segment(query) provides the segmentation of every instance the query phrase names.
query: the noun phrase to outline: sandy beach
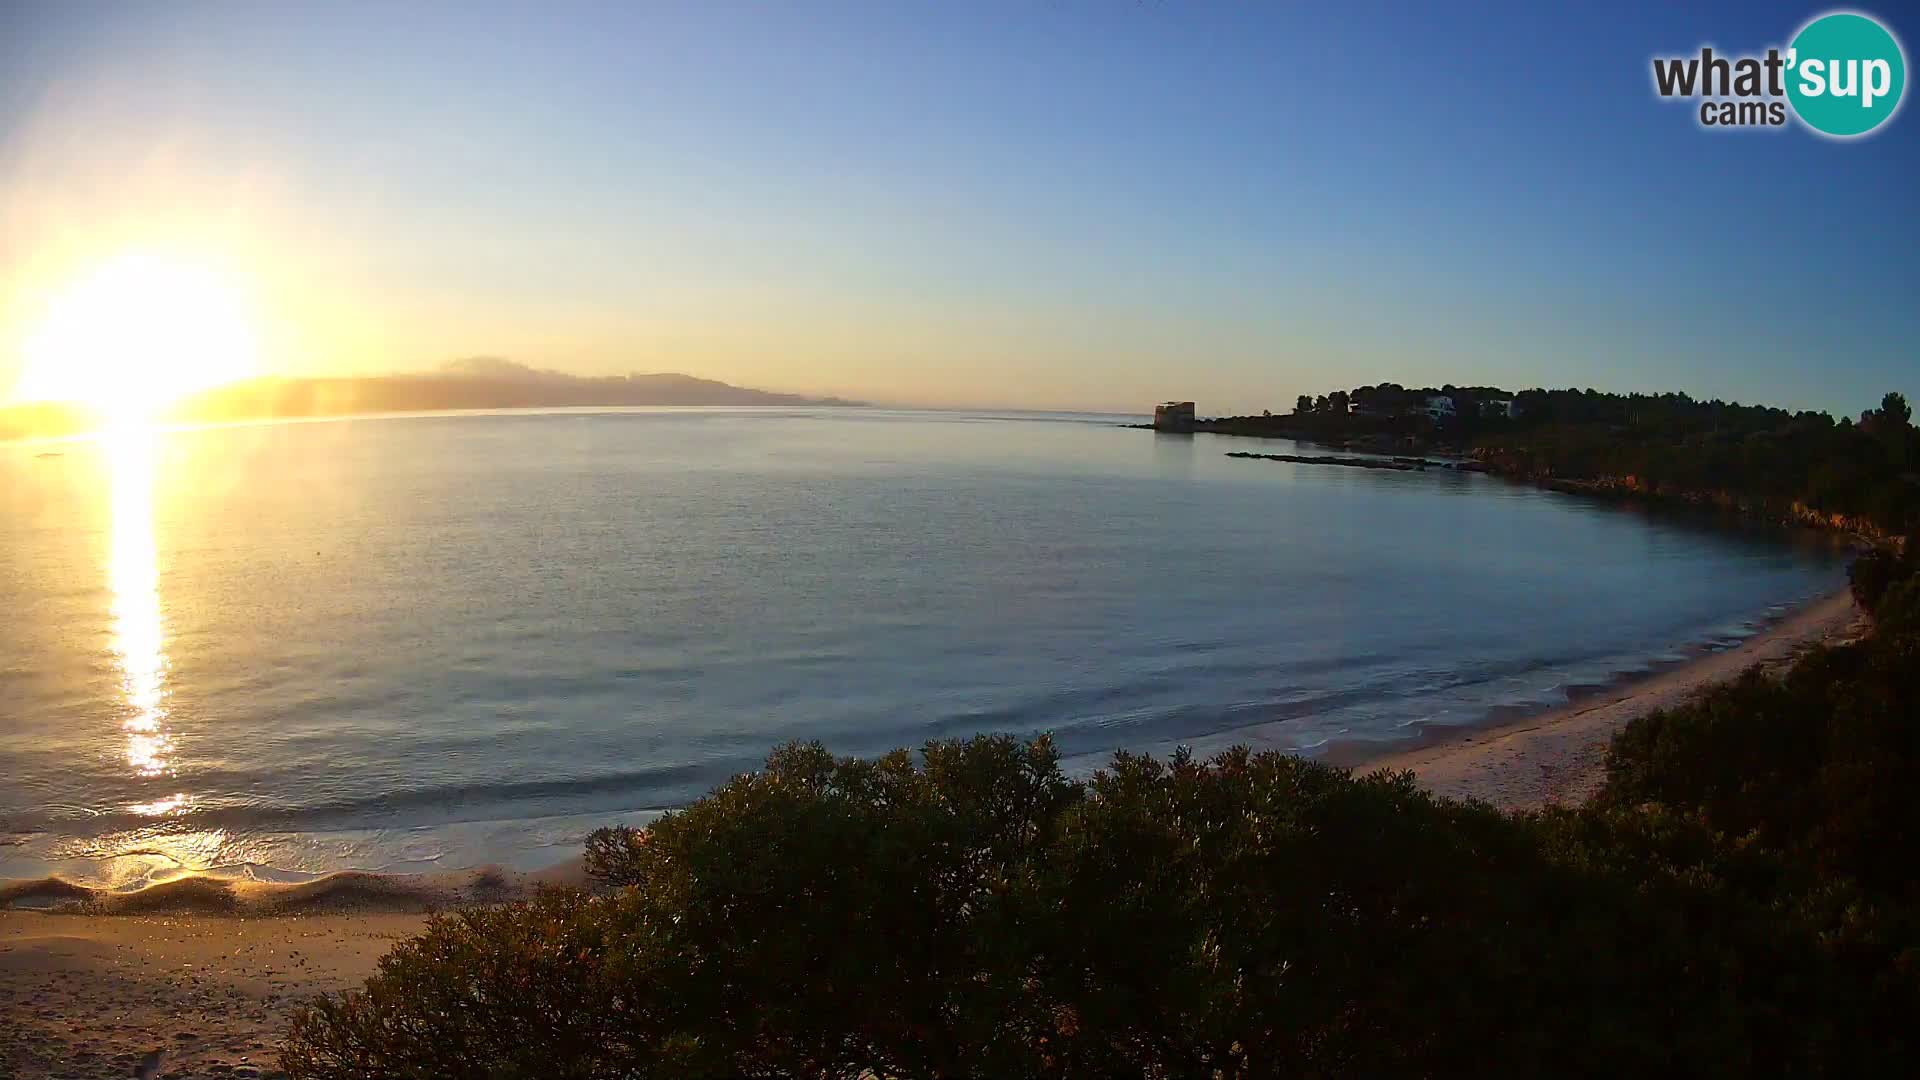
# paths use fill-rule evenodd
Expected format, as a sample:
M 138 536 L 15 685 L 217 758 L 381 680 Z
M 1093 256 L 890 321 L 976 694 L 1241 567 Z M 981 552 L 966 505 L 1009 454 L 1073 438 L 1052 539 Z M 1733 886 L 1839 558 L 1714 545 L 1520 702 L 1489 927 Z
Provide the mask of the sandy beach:
M 17 905 L 0 911 L 0 1079 L 115 1077 L 234 1078 L 275 1076 L 279 1039 L 295 1006 L 317 994 L 355 987 L 376 970 L 378 960 L 395 942 L 420 930 L 432 909 L 521 897 L 540 884 L 584 884 L 577 862 L 534 875 L 487 870 L 410 877 L 344 873 L 297 885 L 263 885 L 202 878 L 185 879 L 132 894 L 94 896 L 74 887 L 20 886 L 0 890 L 0 902 Z
M 414 880 L 345 873 L 294 887 L 188 879 L 129 895 L 99 895 L 56 883 L 20 884 L 0 891 L 0 1076 L 27 1080 L 74 1077 L 264 1077 L 276 1074 L 277 1041 L 292 1008 L 313 995 L 358 985 L 393 942 L 420 929 L 430 908 L 511 899 L 542 881 L 578 882 L 577 865 L 533 876 L 477 870 Z M 1361 769 L 1408 769 L 1437 794 L 1480 798 L 1510 809 L 1579 803 L 1599 786 L 1604 747 L 1611 734 L 1635 716 L 1674 704 L 1755 664 L 1780 665 L 1817 643 L 1834 641 L 1862 632 L 1861 617 L 1847 593 L 1812 603 L 1731 650 L 1703 655 L 1669 670 L 1509 724 L 1444 732 L 1428 744 L 1369 758 L 1352 752 L 1340 762 Z
M 61 1077 L 263 1077 L 277 1074 L 277 1042 L 291 1008 L 307 997 L 356 985 L 375 970 L 377 959 L 396 941 L 420 929 L 423 914 L 380 913 L 253 917 L 202 914 L 132 916 L 6 911 L 0 919 L 0 1075 L 27 1080 Z
M 1732 649 L 1701 655 L 1669 670 L 1612 688 L 1555 709 L 1496 726 L 1463 728 L 1436 733 L 1425 745 L 1372 756 L 1350 750 L 1334 759 L 1358 770 L 1411 770 L 1424 788 L 1448 797 L 1481 799 L 1507 809 L 1533 809 L 1551 804 L 1576 805 L 1591 797 L 1602 784 L 1604 753 L 1611 736 L 1635 717 L 1681 704 L 1707 687 L 1734 678 L 1751 666 L 1782 666 L 1813 646 L 1854 638 L 1865 631 L 1864 616 L 1844 589 L 1802 608 Z

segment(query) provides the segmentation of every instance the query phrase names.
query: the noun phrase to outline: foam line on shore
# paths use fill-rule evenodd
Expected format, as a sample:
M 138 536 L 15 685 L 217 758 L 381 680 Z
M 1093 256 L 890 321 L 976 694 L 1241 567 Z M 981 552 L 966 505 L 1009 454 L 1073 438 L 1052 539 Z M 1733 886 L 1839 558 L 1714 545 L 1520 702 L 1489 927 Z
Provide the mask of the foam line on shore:
M 56 876 L 0 883 L 0 908 L 111 915 L 190 914 L 255 916 L 358 912 L 419 913 L 474 903 L 497 903 L 526 898 L 543 886 L 585 887 L 590 883 L 577 857 L 542 870 L 524 873 L 491 866 L 428 874 L 387 874 L 353 870 L 339 871 L 301 882 L 268 882 L 206 874 L 189 874 L 128 891 L 108 890 L 71 882 Z
M 1803 606 L 1732 648 L 1702 653 L 1645 677 L 1588 694 L 1559 707 L 1505 718 L 1501 723 L 1424 730 L 1418 745 L 1347 742 L 1328 745 L 1322 759 L 1363 771 L 1412 771 L 1421 786 L 1442 796 L 1479 799 L 1507 809 L 1534 809 L 1548 805 L 1577 805 L 1594 795 L 1604 779 L 1604 753 L 1612 735 L 1636 717 L 1683 704 L 1712 686 L 1734 679 L 1750 668 L 1777 669 L 1813 647 L 1853 640 L 1865 632 L 1865 617 L 1845 589 Z

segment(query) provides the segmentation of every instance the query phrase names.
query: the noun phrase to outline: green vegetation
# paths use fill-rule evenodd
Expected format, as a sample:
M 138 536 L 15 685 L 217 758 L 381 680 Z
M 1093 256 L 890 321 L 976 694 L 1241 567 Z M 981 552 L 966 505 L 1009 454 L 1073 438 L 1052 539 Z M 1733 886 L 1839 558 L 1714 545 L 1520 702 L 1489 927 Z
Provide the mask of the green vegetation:
M 1695 400 L 1684 394 L 1624 395 L 1585 390 L 1528 390 L 1513 394 L 1494 387 L 1407 388 L 1384 382 L 1310 399 L 1302 395 L 1292 416 L 1226 418 L 1199 423 L 1198 430 L 1392 446 L 1411 438 L 1470 452 L 1497 473 L 1535 480 L 1570 481 L 1609 491 L 1708 503 L 1784 521 L 1833 526 L 1888 538 L 1920 528 L 1920 436 L 1904 396 L 1891 392 L 1856 421 L 1814 412 Z M 1453 412 L 1432 415 L 1427 401 L 1444 396 Z
M 1856 596 L 1873 617 L 1876 631 L 1861 642 L 1814 650 L 1778 680 L 1752 672 L 1683 708 L 1657 713 L 1628 724 L 1610 746 L 1604 802 L 1618 806 L 1661 805 L 1685 812 L 1716 831 L 1777 852 L 1806 874 L 1859 886 L 1876 913 L 1904 924 L 1920 910 L 1920 709 L 1920 575 L 1911 539 L 1904 557 L 1885 552 L 1861 558 L 1853 568 Z
M 1360 775 L 1285 756 L 1232 751 L 1207 762 L 1122 755 L 1088 781 L 1064 777 L 1050 742 L 981 737 L 863 762 L 798 744 L 645 831 L 602 829 L 588 841 L 587 865 L 609 888 L 440 917 L 389 956 L 365 990 L 319 1001 L 296 1020 L 283 1062 L 293 1077 L 673 1077 L 1204 1076 L 1492 1073 L 1892 1074 L 1911 1069 L 1920 996 L 1920 728 L 1920 647 L 1913 562 L 1891 556 L 1864 569 L 1878 631 L 1860 643 L 1815 652 L 1779 681 L 1755 673 L 1692 704 L 1632 723 L 1611 747 L 1605 792 L 1589 807 L 1518 816 L 1422 794 L 1407 775 Z
M 1704 496 L 1725 506 L 1812 522 L 1823 516 L 1846 529 L 1898 537 L 1920 523 L 1920 435 L 1911 424 L 1909 407 L 1899 393 L 1886 394 L 1880 408 L 1863 412 L 1858 422 L 1832 420 L 1827 414 L 1693 401 L 1680 394 L 1646 397 L 1531 391 L 1514 399 L 1523 412 L 1508 430 L 1476 430 L 1471 441 L 1478 455 L 1502 472 L 1612 483 L 1650 494 L 1690 498 Z

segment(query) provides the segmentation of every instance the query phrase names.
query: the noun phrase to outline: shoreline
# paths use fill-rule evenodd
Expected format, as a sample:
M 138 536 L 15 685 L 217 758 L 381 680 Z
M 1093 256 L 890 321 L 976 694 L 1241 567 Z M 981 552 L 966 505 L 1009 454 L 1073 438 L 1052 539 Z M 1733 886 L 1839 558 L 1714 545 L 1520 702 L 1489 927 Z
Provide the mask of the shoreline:
M 184 877 L 127 894 L 93 890 L 54 879 L 12 883 L 0 892 L 0 1074 L 20 1080 L 61 1080 L 78 1076 L 279 1078 L 278 1049 L 294 1011 L 318 995 L 359 988 L 395 944 L 422 931 L 432 911 L 525 898 L 544 885 L 589 885 L 578 857 L 546 870 L 528 873 L 487 868 L 431 874 L 389 875 L 347 870 L 302 883 L 255 882 L 211 877 Z
M 485 866 L 424 873 L 388 873 L 344 869 L 299 882 L 262 881 L 195 872 L 129 891 L 85 885 L 54 876 L 0 881 L 0 921 L 14 912 L 101 918 L 185 915 L 230 918 L 270 918 L 352 913 L 422 914 L 474 904 L 502 903 L 528 898 L 543 887 L 591 887 L 579 854 L 539 870 L 521 871 Z
M 1755 665 L 1776 670 L 1814 646 L 1848 641 L 1865 632 L 1865 617 L 1846 588 L 1808 603 L 1733 648 L 1696 655 L 1665 669 L 1588 694 L 1561 706 L 1483 724 L 1423 729 L 1415 744 L 1344 741 L 1327 745 L 1319 759 L 1361 773 L 1411 770 L 1420 788 L 1445 797 L 1482 800 L 1505 810 L 1532 810 L 1551 805 L 1576 806 L 1596 793 L 1604 778 L 1604 753 L 1613 734 L 1635 718 L 1685 703 L 1707 688 L 1731 680 Z
M 315 996 L 359 987 L 393 945 L 421 931 L 431 911 L 524 898 L 543 885 L 586 885 L 579 858 L 533 873 L 488 868 L 395 876 L 347 870 L 298 884 L 188 876 L 128 894 L 90 889 L 53 879 L 0 885 L 0 1049 L 0 1075 L 36 1080 L 88 1075 L 274 1078 L 279 1074 L 276 1054 L 292 1013 Z M 1598 789 L 1606 740 L 1631 718 L 1678 703 L 1757 664 L 1779 666 L 1816 644 L 1839 641 L 1864 630 L 1864 617 L 1845 590 L 1805 604 L 1734 648 L 1697 655 L 1659 672 L 1593 693 L 1566 705 L 1490 724 L 1426 730 L 1420 743 L 1347 743 L 1325 747 L 1320 759 L 1359 771 L 1409 770 L 1425 790 L 1451 797 L 1477 798 L 1514 811 L 1579 802 Z
M 1391 739 L 1339 738 L 1294 753 L 1353 771 L 1411 770 L 1423 788 L 1448 797 L 1479 799 L 1509 810 L 1582 802 L 1598 788 L 1605 745 L 1615 731 L 1635 717 L 1681 703 L 1705 687 L 1734 678 L 1751 665 L 1787 662 L 1813 644 L 1858 636 L 1866 625 L 1848 590 L 1843 588 L 1791 608 L 1733 647 L 1699 650 L 1612 683 L 1576 687 L 1564 704 L 1502 706 L 1473 723 L 1421 725 Z M 491 863 L 428 871 L 337 870 L 299 881 L 276 881 L 216 872 L 191 872 L 132 889 L 67 878 L 55 871 L 36 878 L 0 878 L 0 919 L 14 910 L 92 916 L 197 915 L 212 917 L 274 917 L 346 912 L 412 914 L 528 898 L 543 885 L 588 886 L 577 852 L 535 869 L 511 869 Z M 1090 767 L 1104 767 L 1105 754 Z

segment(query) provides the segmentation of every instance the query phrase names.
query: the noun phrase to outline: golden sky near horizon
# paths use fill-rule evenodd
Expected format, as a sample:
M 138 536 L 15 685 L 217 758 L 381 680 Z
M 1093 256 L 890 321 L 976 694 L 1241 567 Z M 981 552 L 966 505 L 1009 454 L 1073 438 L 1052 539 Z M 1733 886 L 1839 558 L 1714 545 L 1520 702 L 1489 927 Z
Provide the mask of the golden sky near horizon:
M 1548 61 L 1530 75 L 1600 111 L 1608 139 L 1587 139 L 1513 95 L 1511 73 L 1473 84 L 1432 40 L 1471 44 L 1470 20 L 1261 6 L 1027 5 L 988 19 L 969 6 L 874 5 L 861 13 L 771 5 L 583 5 L 566 12 L 484 3 L 389 6 L 0 4 L 0 402 L 36 387 L 94 385 L 111 368 L 122 392 L 194 382 L 231 369 L 236 340 L 261 374 L 325 375 L 427 370 L 475 354 L 586 375 L 673 371 L 763 389 L 912 404 L 1139 411 L 1173 396 L 1212 412 L 1286 410 L 1297 395 L 1371 383 L 1593 386 L 1856 412 L 1911 375 L 1915 324 L 1911 139 L 1897 132 L 1847 148 L 1802 139 L 1708 137 L 1613 81 L 1645 62 L 1646 41 Z M 1408 85 L 1444 85 L 1479 97 L 1350 94 L 1348 57 L 1371 54 L 1393 41 Z M 1861 268 L 1802 280 L 1751 274 L 1755 221 L 1810 264 Z M 1818 204 L 1815 194 L 1844 174 L 1848 199 Z M 1697 179 L 1677 189 L 1652 159 Z
M 347 375 L 430 369 L 462 355 L 493 355 L 581 374 L 677 371 L 763 389 L 838 395 L 906 404 L 1121 408 L 1166 396 L 1151 371 L 1154 358 L 1191 351 L 1205 336 L 1151 317 L 1130 320 L 1096 308 L 1078 312 L 1004 306 L 968 309 L 964 298 L 894 297 L 852 302 L 804 279 L 720 287 L 708 279 L 662 288 L 657 280 L 637 282 L 629 300 L 609 295 L 605 285 L 575 297 L 537 287 L 514 293 L 512 272 L 439 282 L 416 249 L 392 251 L 379 240 L 375 199 L 339 214 L 300 208 L 291 184 L 265 165 L 238 172 L 197 167 L 189 145 L 154 147 L 134 168 L 56 150 L 0 175 L 0 218 L 11 252 L 0 273 L 0 401 L 42 399 L 95 376 L 45 344 L 50 326 L 81 321 L 95 326 L 91 342 L 123 344 L 140 355 L 119 361 L 142 387 L 172 379 L 181 393 L 206 382 L 198 354 L 234 335 L 230 325 L 191 326 L 192 317 L 172 318 L 166 299 L 217 282 L 219 317 L 243 323 L 250 344 L 244 374 Z M 524 257 L 529 279 L 554 270 L 553 238 L 523 223 L 501 222 L 491 252 L 495 264 Z M 1104 364 L 1112 394 L 1088 394 L 1082 361 Z M 129 263 L 142 264 L 153 279 L 100 288 Z M 144 285 L 156 299 L 145 305 L 112 304 Z M 1205 375 L 1194 373 L 1179 386 L 1204 395 Z M 223 360 L 213 369 L 242 374 Z
M 377 170 L 359 170 L 344 187 L 319 188 L 265 154 L 241 154 L 185 123 L 100 138 L 99 101 L 84 95 L 43 105 L 0 158 L 0 231 L 9 257 L 0 262 L 0 403 L 45 398 L 47 389 L 97 384 L 96 371 L 44 346 L 52 323 L 92 323 L 88 344 L 126 343 L 136 355 L 114 358 L 134 388 L 171 383 L 183 394 L 234 363 L 199 361 L 209 342 L 234 338 L 232 326 L 181 327 L 158 302 L 138 311 L 102 302 L 98 279 L 131 262 L 159 268 L 158 294 L 204 291 L 216 281 L 222 318 L 243 323 L 251 375 L 321 376 L 428 370 L 465 355 L 491 355 L 583 375 L 675 371 L 766 390 L 835 395 L 894 404 L 1140 410 L 1175 393 L 1215 401 L 1247 398 L 1244 371 L 1229 363 L 1201 371 L 1183 363 L 1198 350 L 1264 367 L 1276 357 L 1245 313 L 1255 299 L 1243 290 L 1194 297 L 1182 318 L 1149 304 L 1128 311 L 1095 296 L 1022 300 L 886 286 L 864 295 L 781 258 L 720 260 L 702 244 L 713 227 L 669 210 L 601 221 L 558 204 L 468 227 L 472 209 L 450 204 L 416 217 L 399 216 Z M 821 267 L 850 272 L 837 255 L 823 247 Z M 605 246 L 614 237 L 632 253 L 610 258 Z

